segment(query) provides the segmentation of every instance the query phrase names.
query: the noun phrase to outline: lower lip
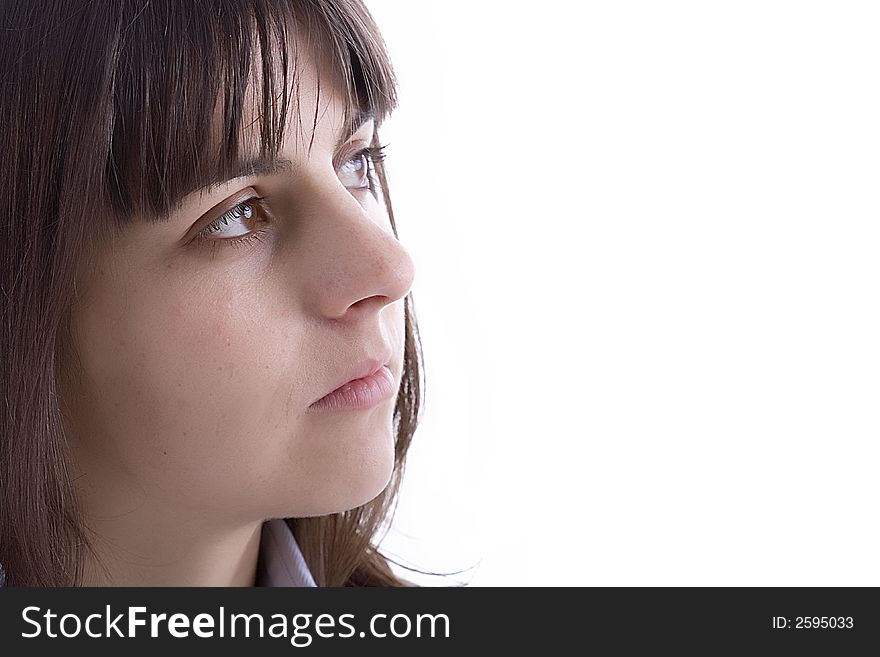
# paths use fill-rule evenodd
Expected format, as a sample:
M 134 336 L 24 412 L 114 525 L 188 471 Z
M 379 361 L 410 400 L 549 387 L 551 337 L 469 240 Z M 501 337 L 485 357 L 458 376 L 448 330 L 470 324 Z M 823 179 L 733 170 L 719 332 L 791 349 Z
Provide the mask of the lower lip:
M 395 384 L 393 376 L 390 370 L 386 365 L 375 373 L 369 376 L 349 382 L 309 406 L 310 411 L 340 411 L 369 409 L 393 396 L 395 391 Z

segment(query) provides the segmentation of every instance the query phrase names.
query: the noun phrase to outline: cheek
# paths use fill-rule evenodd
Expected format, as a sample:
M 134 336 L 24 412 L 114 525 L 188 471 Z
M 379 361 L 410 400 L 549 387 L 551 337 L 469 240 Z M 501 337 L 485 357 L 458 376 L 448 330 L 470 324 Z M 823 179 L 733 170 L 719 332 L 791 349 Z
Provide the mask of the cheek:
M 243 518 L 321 515 L 349 509 L 369 501 L 385 488 L 393 469 L 393 399 L 363 414 L 314 415 L 304 411 L 327 380 L 326 344 L 306 340 L 305 322 L 297 321 L 281 293 L 273 294 L 265 283 L 262 295 L 236 293 L 234 289 L 211 286 L 212 294 L 193 291 L 192 286 L 125 287 L 125 293 L 107 293 L 75 314 L 74 332 L 85 373 L 74 392 L 73 433 L 76 446 L 86 455 L 87 473 L 102 485 L 139 491 L 164 505 Z M 403 301 L 384 308 L 386 338 L 396 345 L 403 345 Z
M 90 452 L 114 461 L 113 466 L 159 497 L 199 504 L 240 500 L 248 488 L 265 481 L 271 469 L 288 458 L 295 429 L 292 408 L 304 395 L 291 375 L 297 368 L 291 358 L 295 352 L 297 336 L 275 330 L 269 316 L 259 304 L 218 294 L 214 297 L 183 297 L 164 287 L 162 296 L 129 287 L 126 296 L 109 296 L 105 302 L 98 301 L 76 318 L 75 333 L 85 374 L 77 391 L 76 434 Z

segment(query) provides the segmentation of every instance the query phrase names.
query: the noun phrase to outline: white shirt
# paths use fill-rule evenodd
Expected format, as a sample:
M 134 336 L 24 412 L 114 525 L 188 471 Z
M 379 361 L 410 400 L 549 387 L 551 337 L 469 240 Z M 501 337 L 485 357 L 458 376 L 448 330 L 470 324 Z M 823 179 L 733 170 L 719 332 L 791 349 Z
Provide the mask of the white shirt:
M 316 587 L 316 584 L 292 533 L 284 519 L 272 519 L 264 522 L 262 529 L 255 587 Z
M 263 523 L 262 527 L 255 587 L 316 587 L 316 584 L 292 533 L 284 519 L 271 519 Z M 0 564 L 0 587 L 5 586 L 5 572 Z

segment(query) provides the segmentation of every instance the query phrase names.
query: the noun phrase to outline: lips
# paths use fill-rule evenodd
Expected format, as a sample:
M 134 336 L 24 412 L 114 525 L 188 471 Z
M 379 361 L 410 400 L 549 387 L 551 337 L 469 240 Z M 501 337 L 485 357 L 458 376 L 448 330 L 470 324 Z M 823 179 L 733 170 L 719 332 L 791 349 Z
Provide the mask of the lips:
M 346 386 L 360 379 L 363 379 L 377 373 L 384 367 L 388 365 L 390 358 L 379 358 L 371 357 L 363 360 L 353 367 L 349 369 L 339 382 L 333 389 L 329 390 L 320 398 L 313 403 L 313 405 L 322 399 L 339 391 Z
M 336 412 L 368 410 L 386 401 L 393 399 L 396 389 L 396 382 L 388 366 L 383 365 L 374 373 L 348 382 L 310 405 L 309 412 Z

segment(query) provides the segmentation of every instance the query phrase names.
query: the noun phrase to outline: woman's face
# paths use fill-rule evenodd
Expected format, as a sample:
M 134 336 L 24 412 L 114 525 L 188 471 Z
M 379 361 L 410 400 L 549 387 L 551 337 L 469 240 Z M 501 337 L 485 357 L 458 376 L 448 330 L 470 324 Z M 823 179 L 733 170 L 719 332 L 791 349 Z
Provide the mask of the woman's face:
M 73 340 L 83 369 L 75 387 L 63 391 L 65 422 L 74 456 L 76 484 L 88 517 L 107 519 L 135 511 L 222 524 L 338 512 L 368 502 L 385 488 L 392 472 L 394 439 L 392 421 L 396 394 L 366 410 L 313 411 L 308 406 L 343 382 L 356 366 L 371 357 L 387 363 L 398 388 L 403 367 L 404 301 L 414 278 L 414 263 L 395 237 L 383 204 L 367 188 L 363 160 L 350 158 L 372 139 L 372 119 L 351 135 L 342 135 L 344 103 L 342 84 L 322 67 L 319 88 L 315 59 L 299 48 L 299 94 L 280 155 L 292 161 L 290 170 L 235 179 L 201 196 L 194 192 L 167 224 L 136 223 L 106 247 L 78 284 L 80 299 L 72 311 Z M 215 220 L 252 197 L 262 197 L 265 209 L 252 202 L 246 216 Z M 235 243 L 224 241 L 256 235 L 256 239 Z

